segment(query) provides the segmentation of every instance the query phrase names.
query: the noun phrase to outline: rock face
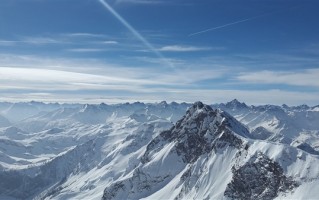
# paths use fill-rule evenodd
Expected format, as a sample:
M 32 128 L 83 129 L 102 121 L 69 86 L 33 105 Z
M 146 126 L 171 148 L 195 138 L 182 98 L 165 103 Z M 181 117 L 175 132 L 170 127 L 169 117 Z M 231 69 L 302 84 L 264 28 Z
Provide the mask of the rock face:
M 272 133 L 263 127 L 260 126 L 251 131 L 251 137 L 255 139 L 265 140 L 269 138 L 274 133 Z
M 297 148 L 301 149 L 311 154 L 318 155 L 319 155 L 319 151 L 317 151 L 310 146 L 310 145 L 306 143 L 302 143 L 298 145 Z
M 239 148 L 243 142 L 232 133 L 232 129 L 240 126 L 236 120 L 219 110 L 214 110 L 210 107 L 200 102 L 196 102 L 186 113 L 186 115 L 180 120 L 169 130 L 163 132 L 148 145 L 142 160 L 144 163 L 150 160 L 152 152 L 160 150 L 162 145 L 166 142 L 174 142 L 175 144 L 177 154 L 182 157 L 183 161 L 186 163 L 194 163 L 202 154 L 211 152 L 214 149 L 221 148 L 228 144 L 229 145 Z M 242 127 L 240 131 L 242 136 L 248 135 L 248 131 Z
M 284 175 L 282 167 L 278 163 L 271 160 L 265 155 L 261 153 L 257 153 L 257 155 L 253 156 L 247 163 L 240 167 L 236 169 L 235 167 L 232 168 L 233 176 L 232 181 L 228 184 L 224 195 L 234 199 L 240 199 L 244 200 L 249 199 L 271 199 L 276 198 L 279 192 L 286 192 L 292 190 L 299 185 L 289 177 L 287 177 Z

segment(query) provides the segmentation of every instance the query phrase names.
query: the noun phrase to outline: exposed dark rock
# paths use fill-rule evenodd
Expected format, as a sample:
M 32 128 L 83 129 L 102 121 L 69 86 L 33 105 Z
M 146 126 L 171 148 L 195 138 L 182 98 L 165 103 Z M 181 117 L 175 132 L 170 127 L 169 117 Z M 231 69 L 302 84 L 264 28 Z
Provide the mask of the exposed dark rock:
M 125 185 L 121 182 L 123 181 L 119 181 L 112 185 L 113 186 L 105 189 L 104 192 L 102 199 L 104 200 L 113 199 L 117 194 L 120 190 L 125 191 L 126 189 Z
M 298 145 L 297 148 L 301 149 L 311 154 L 318 155 L 319 155 L 319 152 L 317 151 L 308 144 L 306 143 L 302 143 Z
M 270 136 L 274 135 L 274 134 L 263 127 L 259 126 L 261 127 L 258 127 L 251 132 L 252 138 L 256 139 L 265 140 L 269 138 Z
M 299 185 L 290 177 L 285 176 L 282 167 L 276 162 L 270 159 L 262 153 L 259 153 L 254 156 L 245 164 L 237 169 L 234 167 L 232 168 L 233 178 L 231 182 L 227 186 L 226 190 L 224 194 L 232 199 L 240 199 L 244 200 L 251 199 L 273 199 L 278 196 L 279 193 L 283 192 L 287 192 L 292 190 Z

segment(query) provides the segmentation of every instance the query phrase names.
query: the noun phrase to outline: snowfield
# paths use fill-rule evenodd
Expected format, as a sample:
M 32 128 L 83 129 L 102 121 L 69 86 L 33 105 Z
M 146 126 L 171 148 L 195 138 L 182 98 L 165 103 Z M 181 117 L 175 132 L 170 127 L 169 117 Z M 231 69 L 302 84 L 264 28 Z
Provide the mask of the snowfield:
M 225 104 L 205 105 L 200 102 L 192 104 L 163 102 L 154 104 L 134 103 L 112 105 L 46 104 L 38 102 L 20 103 L 0 103 L 0 199 L 158 199 L 316 199 L 319 195 L 319 107 L 300 106 L 296 107 L 266 105 L 262 106 L 249 106 L 234 100 Z

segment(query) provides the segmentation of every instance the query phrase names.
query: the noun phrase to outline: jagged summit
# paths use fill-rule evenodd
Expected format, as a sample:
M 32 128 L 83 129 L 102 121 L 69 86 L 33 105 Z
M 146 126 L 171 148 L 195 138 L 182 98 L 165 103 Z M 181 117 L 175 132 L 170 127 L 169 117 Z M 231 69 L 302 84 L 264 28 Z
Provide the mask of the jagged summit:
M 187 110 L 187 114 L 193 114 L 197 112 L 208 112 L 213 110 L 210 106 L 206 105 L 205 106 L 202 102 L 198 101 L 196 102 Z
M 187 111 L 185 116 L 180 120 L 176 123 L 176 127 L 189 123 L 195 121 L 197 126 L 201 124 L 204 125 L 204 129 L 208 129 L 209 124 L 213 122 L 218 123 L 216 126 L 222 125 L 223 127 L 227 127 L 231 130 L 235 132 L 244 137 L 249 137 L 249 131 L 239 122 L 236 119 L 226 112 L 222 110 L 218 109 L 214 109 L 208 105 L 203 104 L 202 102 L 198 101 L 193 104 Z
M 218 109 L 214 110 L 210 106 L 206 105 L 201 102 L 195 102 L 187 111 L 185 116 L 180 120 L 169 130 L 163 132 L 148 145 L 147 150 L 142 160 L 146 162 L 151 159 L 149 155 L 152 151 L 157 149 L 156 145 L 162 145 L 160 141 L 173 142 L 174 141 L 177 153 L 183 157 L 184 162 L 194 162 L 204 153 L 208 153 L 215 149 L 228 145 L 236 147 L 239 147 L 242 143 L 238 136 L 248 137 L 250 132 L 235 119 L 228 114 Z

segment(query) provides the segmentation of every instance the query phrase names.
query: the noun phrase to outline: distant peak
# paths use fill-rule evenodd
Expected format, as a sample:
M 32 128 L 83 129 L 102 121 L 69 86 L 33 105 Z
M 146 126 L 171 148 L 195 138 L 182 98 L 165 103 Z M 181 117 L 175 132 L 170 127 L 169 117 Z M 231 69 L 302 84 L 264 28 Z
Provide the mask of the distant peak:
M 236 98 L 231 101 L 231 102 L 238 103 L 240 103 Z
M 237 99 L 235 99 L 231 101 L 227 103 L 226 102 L 226 107 L 237 108 L 244 108 L 248 106 L 244 103 L 239 102 Z
M 233 101 L 228 102 L 229 104 L 238 105 L 245 104 L 243 103 L 242 103 L 236 99 L 231 100 Z
M 84 104 L 81 110 L 81 112 L 83 112 L 96 111 L 98 108 L 98 106 L 93 104 Z
M 285 109 L 289 109 L 289 106 L 286 104 L 282 104 L 282 107 Z
M 162 105 L 166 106 L 167 104 L 167 102 L 166 101 L 162 101 L 161 100 L 160 105 Z

